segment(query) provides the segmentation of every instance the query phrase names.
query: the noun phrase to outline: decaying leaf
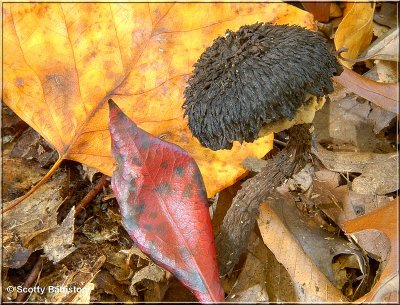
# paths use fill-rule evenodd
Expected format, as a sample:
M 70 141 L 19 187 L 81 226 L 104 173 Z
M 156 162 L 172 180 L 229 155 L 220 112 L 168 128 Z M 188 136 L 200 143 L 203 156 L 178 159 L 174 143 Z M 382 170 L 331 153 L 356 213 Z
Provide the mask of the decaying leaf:
M 158 266 L 152 263 L 150 263 L 150 264 L 144 267 L 134 274 L 134 275 L 131 280 L 131 283 L 129 289 L 131 294 L 135 296 L 139 295 L 138 294 L 136 290 L 135 285 L 136 284 L 145 279 L 146 279 L 150 280 L 154 282 L 158 282 L 165 281 L 166 279 L 166 271 Z
M 89 295 L 93 288 L 90 284 L 93 280 L 106 260 L 105 255 L 98 255 L 94 254 L 93 257 L 87 257 L 87 260 L 80 264 L 76 264 L 73 269 L 69 269 L 64 265 L 59 264 L 55 266 L 58 270 L 58 273 L 53 273 L 40 279 L 37 284 L 38 286 L 47 288 L 44 294 L 34 293 L 31 295 L 29 301 L 36 302 L 65 303 L 70 303 L 76 299 L 78 300 L 82 298 L 86 299 L 91 296 Z
M 387 259 L 387 262 L 381 271 L 380 277 L 370 292 L 359 299 L 355 302 L 384 302 L 390 300 L 398 302 L 398 289 L 399 285 L 398 268 L 398 248 L 399 244 L 398 227 L 398 196 L 396 199 L 377 209 L 370 213 L 349 221 L 344 224 L 344 230 L 347 234 L 351 234 L 365 230 L 372 229 L 380 231 L 384 233 L 390 241 L 390 253 Z
M 302 2 L 302 4 L 305 9 L 313 14 L 315 19 L 321 22 L 325 22 L 329 21 L 330 13 L 330 3 L 328 2 Z
M 57 210 L 63 202 L 63 186 L 67 177 L 66 173 L 62 172 L 56 176 L 47 184 L 40 187 L 36 193 L 28 199 L 24 205 L 20 205 L 3 215 L 3 265 L 13 268 L 18 268 L 24 265 L 32 252 L 45 247 L 50 259 L 57 261 L 68 255 L 73 248 L 69 247 L 73 239 L 73 216 L 67 217 L 64 223 L 60 225 L 57 224 Z M 65 232 L 66 236 L 60 236 L 60 232 Z
M 172 273 L 195 294 L 201 302 L 224 301 L 224 295 L 219 279 L 211 221 L 207 204 L 206 193 L 200 172 L 193 158 L 179 146 L 160 140 L 141 129 L 124 114 L 112 100 L 110 100 L 110 129 L 112 140 L 112 151 L 117 163 L 117 168 L 112 177 L 112 187 L 120 207 L 124 227 L 138 247 L 156 262 Z
M 376 136 L 376 131 L 381 125 L 378 127 L 374 120 L 377 119 L 377 115 L 381 114 L 381 119 L 383 114 L 388 112 L 379 107 L 359 99 L 355 94 L 349 94 L 345 88 L 341 87 L 331 99 L 330 101 L 326 102 L 322 109 L 316 113 L 313 123 L 315 130 L 315 134 L 318 142 L 336 151 L 352 151 L 381 153 L 392 152 L 393 148 L 387 139 Z M 390 124 L 391 114 L 384 122 L 380 120 L 381 124 Z M 374 114 L 373 108 L 378 108 L 382 111 Z
M 265 272 L 264 267 L 262 263 L 259 259 L 249 252 L 244 266 L 239 276 L 237 281 L 234 286 L 227 298 L 228 301 L 233 302 L 268 302 L 268 296 L 265 285 Z
M 390 28 L 394 28 L 398 26 L 398 7 L 397 3 L 385 2 L 383 2 L 380 7 L 380 9 L 375 12 L 374 17 L 374 21 L 375 21 Z
M 353 272 L 359 274 L 366 275 L 368 266 L 368 262 L 361 252 L 348 244 L 348 240 L 334 234 L 336 230 L 327 223 L 321 220 L 317 217 L 318 213 L 307 216 L 297 208 L 295 203 L 296 197 L 291 194 L 288 190 L 289 185 L 285 184 L 276 192 L 272 193 L 268 200 L 268 204 L 272 208 L 301 247 L 305 254 L 311 259 L 313 263 L 336 287 L 341 289 L 344 294 L 346 290 L 346 297 L 353 298 L 355 290 L 360 289 L 365 291 L 366 282 L 361 282 L 359 285 L 352 282 L 350 279 Z M 344 266 L 339 272 L 333 267 L 338 260 L 357 262 L 352 264 L 352 272 L 348 272 Z M 303 196 L 304 204 L 308 204 L 308 200 Z M 343 273 L 343 280 L 339 279 Z
M 327 168 L 333 171 L 342 172 L 351 172 L 362 173 L 362 175 L 354 179 L 352 183 L 352 189 L 357 192 L 363 194 L 386 194 L 398 190 L 398 172 L 397 174 L 398 157 L 397 153 L 382 154 L 349 152 L 332 152 L 325 149 L 319 145 L 315 152 L 315 153 L 324 165 Z
M 150 133 L 177 144 L 189 152 L 196 160 L 204 177 L 208 196 L 213 196 L 216 192 L 233 183 L 246 172 L 239 163 L 248 156 L 263 157 L 272 145 L 272 135 L 261 139 L 254 144 L 241 146 L 237 143 L 232 151 L 213 152 L 202 147 L 192 136 L 182 115 L 183 91 L 193 65 L 203 51 L 217 37 L 224 34 L 227 29 L 236 30 L 243 24 L 252 24 L 258 21 L 282 24 L 298 24 L 310 29 L 316 29 L 311 14 L 284 3 L 118 3 L 110 4 L 96 3 L 26 4 L 7 4 L 3 7 L 4 59 L 4 102 L 57 149 L 60 158 L 50 173 L 59 166 L 62 159 L 70 159 L 83 163 L 108 175 L 112 175 L 114 162 L 111 156 L 106 101 L 112 97 L 128 116 Z
M 320 209 L 341 228 L 343 228 L 343 223 L 357 217 L 371 212 L 375 209 L 384 205 L 389 202 L 392 198 L 384 196 L 359 194 L 349 190 L 349 185 L 339 185 L 340 175 L 339 173 L 326 170 L 321 170 L 314 173 L 314 176 L 312 192 L 311 196 L 315 205 Z
M 89 304 L 90 302 L 90 296 L 92 291 L 95 287 L 96 286 L 92 283 L 87 283 L 76 295 L 72 300 L 71 302 L 75 304 Z
M 73 245 L 74 233 L 75 208 L 73 207 L 67 215 L 61 224 L 51 231 L 50 235 L 42 241 L 39 242 L 44 245 L 43 247 L 45 255 L 56 264 L 58 262 L 71 253 L 76 249 Z
M 340 302 L 345 301 L 345 297 L 339 291 L 312 262 L 310 258 L 305 254 L 301 247 L 288 230 L 285 225 L 276 213 L 272 210 L 266 202 L 260 206 L 260 215 L 258 219 L 258 225 L 264 242 L 267 246 L 274 254 L 277 260 L 283 265 L 290 275 L 295 284 L 302 293 L 299 293 L 297 301 L 306 302 Z
M 346 8 L 343 19 L 339 25 L 334 38 L 335 45 L 337 50 L 344 48 L 349 50 L 343 54 L 344 57 L 354 59 L 364 50 L 369 46 L 373 35 L 372 28 L 375 5 L 374 3 L 346 3 Z M 352 62 L 340 61 L 343 65 L 349 68 L 354 64 Z
M 96 285 L 96 287 L 102 289 L 105 293 L 115 295 L 118 301 L 123 302 L 135 303 L 140 301 L 139 297 L 131 296 L 124 286 L 121 286 L 109 272 L 105 270 L 101 270 L 96 276 L 93 281 Z

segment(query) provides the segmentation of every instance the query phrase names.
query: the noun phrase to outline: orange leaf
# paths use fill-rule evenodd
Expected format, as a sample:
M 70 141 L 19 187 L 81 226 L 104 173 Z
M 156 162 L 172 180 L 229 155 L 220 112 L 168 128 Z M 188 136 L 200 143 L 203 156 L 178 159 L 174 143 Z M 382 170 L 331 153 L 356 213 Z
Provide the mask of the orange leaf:
M 124 112 L 142 128 L 150 133 L 180 146 L 191 154 L 198 164 L 204 178 L 209 197 L 235 181 L 246 172 L 240 164 L 247 156 L 262 157 L 272 147 L 272 135 L 260 139 L 253 144 L 235 145 L 232 151 L 212 151 L 202 147 L 191 134 L 182 116 L 183 92 L 194 63 L 215 38 L 224 34 L 227 29 L 236 30 L 242 25 L 258 22 L 272 22 L 282 24 L 297 24 L 315 30 L 312 15 L 285 3 L 257 4 L 227 3 L 165 3 L 159 4 L 137 3 L 102 4 L 98 3 L 26 4 L 9 4 L 3 5 L 4 55 L 4 101 L 13 111 L 29 124 L 57 149 L 60 158 L 51 173 L 64 158 L 83 163 L 111 176 L 115 163 L 110 152 L 111 142 L 107 123 L 108 111 L 106 101 L 111 97 Z
M 343 57 L 354 59 L 365 49 L 368 47 L 372 39 L 373 31 L 372 29 L 375 4 L 371 3 L 347 3 L 343 19 L 339 25 L 335 34 L 334 41 L 336 50 L 347 47 L 348 51 L 343 53 Z M 349 68 L 354 64 L 346 61 L 340 61 L 343 65 Z
M 354 302 L 356 303 L 369 302 L 384 302 L 385 293 L 391 293 L 385 289 L 390 288 L 392 280 L 398 276 L 398 248 L 399 244 L 398 223 L 398 201 L 399 197 L 398 197 L 382 207 L 378 208 L 370 213 L 351 220 L 344 223 L 344 231 L 348 234 L 354 233 L 365 230 L 372 229 L 383 232 L 390 239 L 390 253 L 385 267 L 379 279 L 370 292 Z M 397 285 L 391 288 L 396 289 L 398 286 L 398 277 L 397 279 Z

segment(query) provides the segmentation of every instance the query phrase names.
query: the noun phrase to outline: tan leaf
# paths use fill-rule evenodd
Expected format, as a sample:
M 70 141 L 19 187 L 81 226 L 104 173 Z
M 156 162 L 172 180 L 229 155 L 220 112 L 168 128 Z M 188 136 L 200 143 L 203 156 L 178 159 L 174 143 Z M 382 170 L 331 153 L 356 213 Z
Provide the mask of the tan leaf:
M 301 286 L 303 293 L 302 298 L 297 301 L 308 302 L 340 302 L 345 301 L 345 297 L 341 293 L 325 276 L 313 263 L 310 258 L 306 255 L 301 247 L 275 212 L 271 209 L 267 203 L 260 205 L 260 215 L 258 219 L 258 225 L 264 242 L 267 246 L 274 254 L 276 258 L 286 269 L 295 283 Z

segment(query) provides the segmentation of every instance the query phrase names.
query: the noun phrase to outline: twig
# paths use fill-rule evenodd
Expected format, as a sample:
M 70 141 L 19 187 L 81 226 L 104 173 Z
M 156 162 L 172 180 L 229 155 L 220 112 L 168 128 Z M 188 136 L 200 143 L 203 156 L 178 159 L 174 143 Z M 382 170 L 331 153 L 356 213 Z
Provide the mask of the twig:
M 78 204 L 76 205 L 75 210 L 75 216 L 77 216 L 82 210 L 86 208 L 89 204 L 97 195 L 103 188 L 107 186 L 109 182 L 108 180 L 108 176 L 104 175 L 102 175 L 102 177 L 98 180 L 96 184 Z
M 42 269 L 42 266 L 43 262 L 42 257 L 39 257 L 37 261 L 26 279 L 23 285 L 23 288 L 30 288 L 38 278 Z M 15 301 L 18 302 L 22 302 L 25 300 L 28 293 L 29 292 L 21 292 L 23 293 L 18 293 L 17 297 Z

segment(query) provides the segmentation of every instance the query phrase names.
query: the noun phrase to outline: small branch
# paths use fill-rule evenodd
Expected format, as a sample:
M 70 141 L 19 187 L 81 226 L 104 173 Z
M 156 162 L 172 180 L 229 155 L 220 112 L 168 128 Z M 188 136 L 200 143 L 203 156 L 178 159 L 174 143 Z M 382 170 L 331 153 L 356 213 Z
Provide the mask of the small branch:
M 26 279 L 23 285 L 23 288 L 28 288 L 32 287 L 32 286 L 39 277 L 42 269 L 43 261 L 42 257 L 39 257 L 37 261 Z M 24 302 L 28 294 L 28 292 L 21 292 L 23 293 L 18 293 L 17 297 L 15 301 L 18 302 Z
M 96 184 L 78 204 L 76 205 L 75 210 L 75 216 L 77 216 L 82 210 L 86 208 L 89 204 L 97 195 L 103 188 L 107 186 L 109 182 L 108 180 L 108 176 L 104 175 L 103 174 L 99 180 L 98 180 Z

